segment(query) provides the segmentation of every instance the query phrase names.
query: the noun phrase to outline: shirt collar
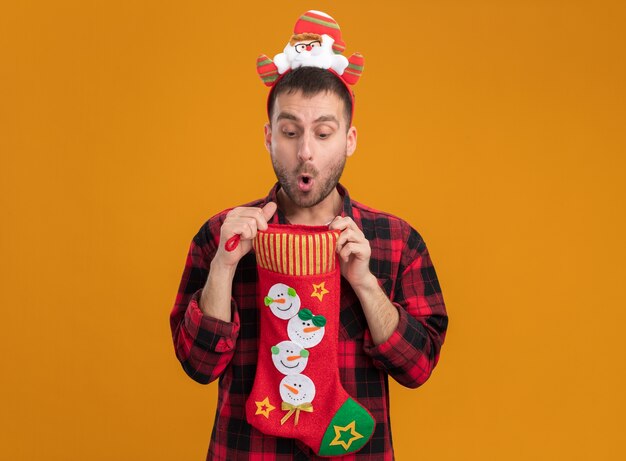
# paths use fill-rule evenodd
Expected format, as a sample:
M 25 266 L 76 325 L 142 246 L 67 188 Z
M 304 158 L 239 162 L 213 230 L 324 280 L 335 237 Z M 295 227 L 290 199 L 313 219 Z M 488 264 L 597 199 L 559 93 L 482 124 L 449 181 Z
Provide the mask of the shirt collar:
M 342 198 L 343 206 L 341 216 L 347 216 L 354 219 L 351 200 L 348 192 L 346 188 L 340 184 L 337 184 L 336 188 Z M 290 224 L 282 211 L 279 208 L 270 220 L 270 223 L 277 224 Z M 277 193 L 280 188 L 280 184 L 276 182 L 265 199 L 264 204 L 265 204 L 271 201 L 278 203 L 277 198 Z

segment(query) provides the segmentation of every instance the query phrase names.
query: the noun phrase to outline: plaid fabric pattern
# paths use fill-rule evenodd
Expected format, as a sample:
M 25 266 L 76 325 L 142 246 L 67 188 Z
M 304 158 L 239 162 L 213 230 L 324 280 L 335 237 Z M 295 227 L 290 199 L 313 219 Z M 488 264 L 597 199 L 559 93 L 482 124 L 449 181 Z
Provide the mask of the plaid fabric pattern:
M 338 363 L 341 382 L 347 392 L 370 411 L 376 422 L 376 430 L 371 440 L 360 451 L 341 458 L 347 460 L 393 460 L 389 407 L 388 375 L 404 386 L 414 388 L 426 382 L 437 363 L 446 332 L 448 321 L 440 286 L 425 243 L 417 232 L 399 218 L 377 211 L 351 200 L 345 188 L 338 184 L 338 189 L 343 198 L 343 215 L 351 217 L 364 233 L 372 249 L 370 269 L 400 313 L 399 327 L 385 343 L 375 346 L 367 328 L 367 322 L 357 297 L 347 281 L 341 279 L 340 322 L 338 344 Z M 253 251 L 240 260 L 233 282 L 232 322 L 225 322 L 202 315 L 198 305 L 201 291 L 206 281 L 211 261 L 218 247 L 220 229 L 228 209 L 207 220 L 192 241 L 170 321 L 176 355 L 186 373 L 197 382 L 205 384 L 219 378 L 217 410 L 207 460 L 257 460 L 276 461 L 320 459 L 305 445 L 297 440 L 268 436 L 248 425 L 245 414 L 245 402 L 252 389 L 256 368 L 258 332 L 257 279 L 256 259 Z M 269 201 L 276 201 L 277 184 L 266 198 L 244 205 L 260 207 Z M 286 219 L 279 209 L 270 222 L 286 224 Z

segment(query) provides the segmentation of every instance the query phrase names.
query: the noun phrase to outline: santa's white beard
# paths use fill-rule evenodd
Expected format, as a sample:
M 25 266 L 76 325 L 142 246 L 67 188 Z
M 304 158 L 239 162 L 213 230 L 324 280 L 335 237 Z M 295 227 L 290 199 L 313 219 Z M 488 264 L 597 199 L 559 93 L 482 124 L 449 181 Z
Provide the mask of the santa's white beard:
M 332 63 L 333 55 L 332 51 L 329 52 L 322 47 L 314 48 L 310 51 L 304 51 L 300 53 L 297 52 L 293 46 L 290 50 L 286 50 L 287 55 L 293 69 L 303 66 L 312 66 L 327 69 L 331 67 Z
M 278 73 L 281 75 L 290 69 L 302 67 L 316 67 L 326 69 L 331 68 L 341 76 L 345 69 L 349 65 L 347 58 L 340 54 L 335 54 L 332 49 L 334 42 L 333 38 L 324 34 L 322 37 L 322 47 L 314 47 L 309 51 L 304 50 L 299 54 L 294 47 L 289 42 L 285 47 L 282 53 L 277 54 L 274 58 L 274 62 L 277 67 Z

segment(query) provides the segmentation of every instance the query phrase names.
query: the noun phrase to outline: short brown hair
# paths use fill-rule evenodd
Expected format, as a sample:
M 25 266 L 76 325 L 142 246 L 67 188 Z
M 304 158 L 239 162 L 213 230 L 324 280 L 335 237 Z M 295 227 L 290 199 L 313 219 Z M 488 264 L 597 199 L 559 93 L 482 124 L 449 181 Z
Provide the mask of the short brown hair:
M 339 97 L 344 103 L 344 108 L 347 124 L 347 129 L 350 128 L 352 120 L 353 96 L 344 82 L 342 82 L 338 76 L 328 70 L 315 67 L 300 67 L 284 74 L 271 89 L 268 99 L 268 114 L 271 123 L 273 113 L 275 100 L 278 95 L 285 93 L 290 94 L 301 91 L 304 97 L 310 97 L 320 93 L 327 92 L 333 93 Z

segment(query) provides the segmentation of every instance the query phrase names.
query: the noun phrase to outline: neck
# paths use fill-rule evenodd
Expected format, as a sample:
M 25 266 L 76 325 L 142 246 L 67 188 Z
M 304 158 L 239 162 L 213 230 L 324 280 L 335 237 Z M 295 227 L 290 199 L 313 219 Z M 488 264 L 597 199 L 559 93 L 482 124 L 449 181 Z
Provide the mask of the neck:
M 315 206 L 306 208 L 298 207 L 287 195 L 281 188 L 278 192 L 277 197 L 278 205 L 288 221 L 293 224 L 310 225 L 315 226 L 328 225 L 335 217 L 341 213 L 342 205 L 342 198 L 335 187 L 332 192 L 323 200 Z

